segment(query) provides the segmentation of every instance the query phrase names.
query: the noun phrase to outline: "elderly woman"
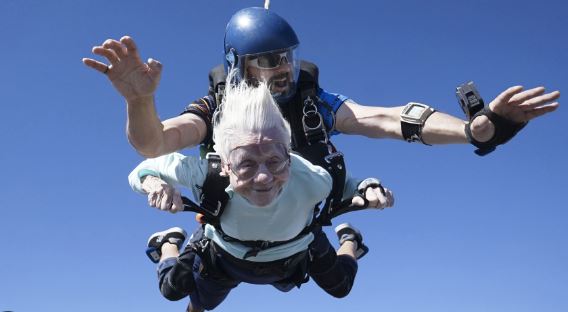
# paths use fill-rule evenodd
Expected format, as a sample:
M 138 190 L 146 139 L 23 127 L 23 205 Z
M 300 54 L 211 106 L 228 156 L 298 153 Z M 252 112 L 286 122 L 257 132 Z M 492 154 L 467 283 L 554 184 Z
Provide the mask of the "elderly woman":
M 199 227 L 183 252 L 178 253 L 186 238 L 185 230 L 174 228 L 153 234 L 148 241 L 148 246 L 155 249 L 159 256 L 158 274 L 161 293 L 169 300 L 178 300 L 189 295 L 191 300 L 189 311 L 211 310 L 223 301 L 231 290 L 241 282 L 272 285 L 282 291 L 288 291 L 306 281 L 309 275 L 323 290 L 336 297 L 344 297 L 350 292 L 357 270 L 357 260 L 368 251 L 358 230 L 348 224 L 342 224 L 336 228 L 341 245 L 337 253 L 320 227 L 307 227 L 313 222 L 315 206 L 327 197 L 331 190 L 332 180 L 327 171 L 290 152 L 290 127 L 282 116 L 266 85 L 262 84 L 254 88 L 242 83 L 227 87 L 223 104 L 214 126 L 215 148 L 222 160 L 222 175 L 229 176 L 230 184 L 226 189 L 229 200 L 217 226 L 206 224 Z M 207 161 L 175 153 L 142 162 L 128 177 L 133 190 L 148 194 L 149 205 L 174 213 L 183 209 L 180 193 L 172 186 L 179 185 L 191 188 L 197 196 L 207 173 Z M 370 207 L 385 208 L 393 205 L 392 191 L 385 189 L 383 194 L 379 187 L 369 187 L 364 194 Z M 248 241 L 265 241 L 269 247 L 251 254 L 251 247 L 247 246 Z M 348 178 L 344 198 L 353 196 L 357 190 L 357 182 Z M 363 204 L 363 199 L 354 199 L 354 204 Z

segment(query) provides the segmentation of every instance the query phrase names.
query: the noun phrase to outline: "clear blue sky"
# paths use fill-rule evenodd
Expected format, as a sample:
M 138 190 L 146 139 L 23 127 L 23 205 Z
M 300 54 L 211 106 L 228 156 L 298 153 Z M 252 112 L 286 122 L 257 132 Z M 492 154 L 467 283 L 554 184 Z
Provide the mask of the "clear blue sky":
M 568 230 L 566 105 L 567 90 L 568 5 L 562 0 L 522 1 L 486 0 L 296 1 L 273 0 L 271 8 L 293 24 L 301 41 L 301 56 L 320 65 L 321 85 L 329 91 L 342 93 L 363 104 L 393 106 L 412 101 L 424 102 L 452 115 L 463 116 L 453 94 L 457 84 L 473 79 L 487 101 L 508 87 L 519 84 L 529 87 L 542 86 L 565 93 L 558 111 L 530 123 L 515 139 L 484 159 L 473 154 L 473 146 L 428 146 L 342 135 L 334 140 L 347 155 L 349 169 L 356 177 L 377 176 L 396 193 L 395 209 L 359 212 L 340 218 L 359 227 L 372 251 L 361 261 L 355 287 L 349 297 L 339 300 L 328 296 L 312 282 L 285 295 L 268 286 L 240 285 L 216 311 L 568 311 Z M 3 120 L 0 124 L 2 179 L 0 193 L 0 311 L 184 311 L 187 301 L 168 302 L 159 295 L 154 267 L 143 254 L 149 234 L 175 225 L 191 230 L 195 225 L 191 214 L 166 215 L 146 206 L 146 198 L 129 190 L 127 175 L 142 158 L 130 147 L 125 136 L 125 105 L 105 77 L 82 65 L 81 57 L 91 57 L 91 48 L 109 38 L 131 35 L 137 42 L 144 59 L 152 56 L 164 64 L 163 77 L 156 99 L 161 118 L 177 115 L 188 102 L 206 93 L 208 69 L 220 62 L 224 27 L 231 15 L 239 8 L 262 5 L 263 1 L 220 1 L 0 0 L 1 69 L 0 82 Z

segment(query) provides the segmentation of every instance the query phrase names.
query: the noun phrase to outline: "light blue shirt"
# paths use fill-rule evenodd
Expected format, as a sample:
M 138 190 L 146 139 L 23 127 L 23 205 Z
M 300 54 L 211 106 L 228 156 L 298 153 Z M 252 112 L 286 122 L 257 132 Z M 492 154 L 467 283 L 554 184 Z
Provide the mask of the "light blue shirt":
M 325 200 L 331 190 L 332 178 L 326 170 L 307 161 L 299 156 L 292 154 L 291 159 L 290 177 L 283 187 L 282 191 L 269 205 L 262 207 L 256 206 L 234 191 L 230 185 L 225 189 L 230 198 L 220 220 L 223 231 L 228 235 L 240 240 L 283 241 L 289 240 L 297 236 L 312 220 L 315 206 L 320 202 Z M 192 189 L 198 199 L 200 194 L 200 187 L 204 182 L 207 171 L 207 161 L 190 156 L 185 156 L 178 153 L 174 153 L 160 157 L 146 160 L 136 167 L 129 176 L 130 185 L 136 191 L 143 193 L 140 182 L 140 178 L 147 175 L 154 175 L 175 186 L 181 185 Z M 245 258 L 250 261 L 264 262 L 282 259 L 307 249 L 309 244 L 313 241 L 313 235 L 309 233 L 289 243 L 260 251 L 256 256 Z M 236 242 L 225 241 L 212 225 L 205 225 L 205 236 L 211 239 L 218 245 L 236 258 L 244 259 L 244 256 L 251 248 Z M 345 194 L 353 195 L 355 182 L 346 183 Z

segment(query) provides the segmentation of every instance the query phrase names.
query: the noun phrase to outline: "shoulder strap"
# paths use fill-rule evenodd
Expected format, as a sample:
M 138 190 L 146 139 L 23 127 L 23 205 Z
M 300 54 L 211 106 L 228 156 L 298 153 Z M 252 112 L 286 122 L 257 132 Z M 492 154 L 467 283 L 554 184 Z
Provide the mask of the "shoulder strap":
M 209 95 L 214 96 L 217 103 L 221 103 L 224 92 L 226 80 L 227 75 L 223 64 L 219 64 L 210 70 L 209 75 Z
M 300 67 L 301 72 L 300 76 L 299 81 L 312 83 L 313 84 L 317 87 L 318 87 L 319 79 L 319 69 L 316 64 L 313 63 L 308 61 L 301 60 Z
M 314 164 L 321 166 L 329 172 L 332 177 L 332 189 L 323 206 L 317 220 L 321 225 L 331 225 L 331 219 L 334 214 L 334 210 L 339 209 L 341 205 L 346 176 L 346 172 L 343 154 L 339 152 L 329 140 L 329 134 L 326 130 L 322 115 L 318 110 L 318 104 L 322 101 L 317 96 L 319 88 L 318 80 L 319 78 L 319 68 L 314 64 L 306 61 L 302 61 L 300 74 L 298 85 L 299 92 L 291 103 L 286 103 L 289 113 L 288 117 L 292 128 L 294 141 L 293 148 L 302 156 Z
M 203 214 L 205 218 L 205 222 L 220 228 L 220 218 L 228 201 L 229 197 L 225 190 L 229 183 L 229 178 L 220 175 L 221 169 L 221 160 L 219 155 L 215 153 L 209 153 L 205 156 L 208 161 L 208 169 L 206 177 L 202 187 L 200 199 L 200 204 L 198 205 L 189 199 L 184 197 L 182 199 L 184 203 L 184 211 L 191 211 Z

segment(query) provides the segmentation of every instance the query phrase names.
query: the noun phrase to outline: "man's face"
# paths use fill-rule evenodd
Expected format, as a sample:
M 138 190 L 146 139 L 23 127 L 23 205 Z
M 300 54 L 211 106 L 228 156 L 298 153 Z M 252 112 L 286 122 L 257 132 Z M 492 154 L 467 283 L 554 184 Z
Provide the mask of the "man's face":
M 288 93 L 293 86 L 294 79 L 293 72 L 293 64 L 288 62 L 283 61 L 276 67 L 267 69 L 256 66 L 256 63 L 254 59 L 247 59 L 245 63 L 245 74 L 244 76 L 247 81 L 253 85 L 257 84 L 260 80 L 266 82 L 271 92 L 274 96 Z

